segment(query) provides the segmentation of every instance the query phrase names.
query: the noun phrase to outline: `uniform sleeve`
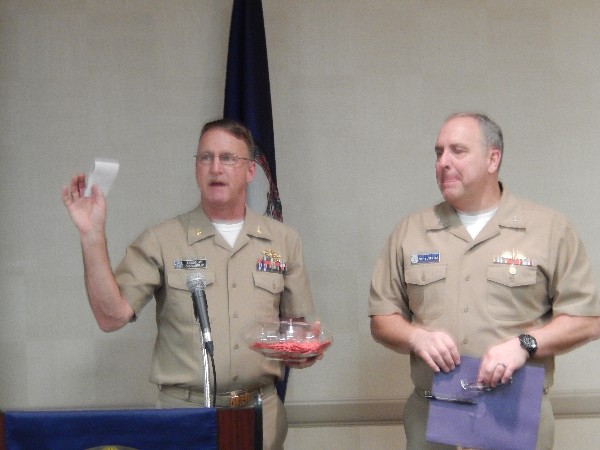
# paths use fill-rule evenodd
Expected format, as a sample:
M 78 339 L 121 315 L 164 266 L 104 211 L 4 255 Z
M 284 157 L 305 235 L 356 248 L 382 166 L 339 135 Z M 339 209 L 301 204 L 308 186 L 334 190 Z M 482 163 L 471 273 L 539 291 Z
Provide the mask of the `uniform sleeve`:
M 597 286 L 594 280 L 591 266 L 582 242 L 570 223 L 566 219 L 560 218 L 554 221 L 553 233 L 555 238 L 551 240 L 552 249 L 556 254 L 556 264 L 549 289 L 550 299 L 553 306 L 554 315 L 562 313 L 577 316 L 600 316 L 600 301 L 598 295 Z
M 164 266 L 160 244 L 158 239 L 151 228 L 143 232 L 127 249 L 124 257 L 115 271 L 115 276 L 122 295 L 133 309 L 137 317 L 143 308 L 152 298 L 156 290 L 162 287 L 164 283 Z
M 380 254 L 376 262 L 371 281 L 369 300 L 369 316 L 378 315 L 385 315 L 400 314 L 407 320 L 411 321 L 411 315 L 408 306 L 406 287 L 404 280 L 402 251 L 401 248 L 402 223 L 396 227 Z
M 314 313 L 314 307 L 312 295 L 308 277 L 305 266 L 301 241 L 297 233 L 293 230 L 289 230 L 286 237 L 288 252 L 287 271 L 284 280 L 284 290 L 281 296 L 280 310 L 282 316 L 295 318 L 298 317 L 306 317 Z

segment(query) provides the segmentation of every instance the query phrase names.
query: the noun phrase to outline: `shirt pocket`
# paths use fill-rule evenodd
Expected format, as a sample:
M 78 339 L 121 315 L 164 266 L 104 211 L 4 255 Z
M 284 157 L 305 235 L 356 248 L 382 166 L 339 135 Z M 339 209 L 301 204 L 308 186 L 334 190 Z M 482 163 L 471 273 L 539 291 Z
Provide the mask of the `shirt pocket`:
M 280 298 L 285 286 L 283 274 L 254 271 L 253 278 L 255 287 L 254 292 L 254 296 L 256 316 L 258 320 L 273 320 L 279 318 L 279 310 Z
M 179 322 L 184 323 L 196 322 L 195 318 L 191 291 L 187 288 L 187 277 L 193 273 L 203 273 L 205 280 L 205 292 L 207 292 L 207 299 L 210 298 L 210 291 L 215 280 L 215 276 L 213 271 L 209 269 L 194 270 L 194 271 L 178 269 L 169 269 L 167 272 L 167 286 L 166 299 L 161 306 L 159 303 L 159 313 L 161 317 L 170 320 L 174 319 Z
M 405 270 L 405 279 L 407 286 L 409 305 L 411 311 L 419 321 L 435 319 L 441 316 L 444 310 L 444 294 L 447 266 L 438 264 L 431 265 L 418 265 L 410 267 Z
M 534 299 L 534 288 L 536 284 L 537 276 L 537 270 L 535 267 L 523 266 L 515 266 L 516 270 L 514 274 L 509 273 L 509 265 L 494 265 L 488 267 L 487 276 L 488 296 L 488 310 L 491 316 L 497 320 L 524 320 L 529 318 L 531 312 L 535 310 Z

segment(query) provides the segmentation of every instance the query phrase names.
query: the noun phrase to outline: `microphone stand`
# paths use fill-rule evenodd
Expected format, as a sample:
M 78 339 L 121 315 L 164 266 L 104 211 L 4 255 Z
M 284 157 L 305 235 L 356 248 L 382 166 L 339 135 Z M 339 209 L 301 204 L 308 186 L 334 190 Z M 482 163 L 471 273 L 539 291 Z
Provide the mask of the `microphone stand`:
M 210 379 L 210 370 L 208 358 L 208 353 L 205 347 L 202 332 L 201 326 L 199 324 L 200 332 L 200 343 L 202 350 L 202 357 L 204 372 L 204 391 L 205 407 L 209 408 L 213 406 L 212 401 L 212 397 Z
M 194 310 L 194 314 L 199 327 L 200 345 L 202 349 L 202 357 L 204 372 L 204 391 L 205 407 L 211 407 L 216 404 L 216 384 L 217 384 L 214 359 L 213 354 L 214 349 L 210 334 L 210 327 L 204 291 L 205 285 L 205 279 L 203 273 L 193 273 L 187 277 L 186 285 L 191 292 Z M 215 387 L 215 394 L 213 398 L 211 390 L 210 378 L 209 355 L 211 359 Z M 206 337 L 204 333 L 206 327 Z

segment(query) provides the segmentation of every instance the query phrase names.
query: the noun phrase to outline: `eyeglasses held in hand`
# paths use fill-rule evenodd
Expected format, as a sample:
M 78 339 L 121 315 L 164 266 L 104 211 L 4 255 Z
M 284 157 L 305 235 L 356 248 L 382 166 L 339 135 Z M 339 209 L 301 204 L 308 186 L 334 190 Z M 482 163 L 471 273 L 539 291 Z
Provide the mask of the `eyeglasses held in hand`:
M 214 155 L 213 153 L 206 152 L 195 156 L 197 164 L 206 165 L 211 165 L 216 157 L 225 166 L 234 166 L 241 160 L 245 160 L 250 161 L 253 159 L 241 157 L 235 154 L 231 153 L 223 153 L 218 155 Z
M 507 384 L 511 384 L 513 381 L 512 376 L 507 383 L 503 384 L 498 384 L 495 388 L 490 385 L 484 383 L 472 382 L 467 381 L 469 380 L 463 379 L 461 381 L 461 387 L 466 391 L 467 391 L 490 392 L 498 387 L 503 386 Z

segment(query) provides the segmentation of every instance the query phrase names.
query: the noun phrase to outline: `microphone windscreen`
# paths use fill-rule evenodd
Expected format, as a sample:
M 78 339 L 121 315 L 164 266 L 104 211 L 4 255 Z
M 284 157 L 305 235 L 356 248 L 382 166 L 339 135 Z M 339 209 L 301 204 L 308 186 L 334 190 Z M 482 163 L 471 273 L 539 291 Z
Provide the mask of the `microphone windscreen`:
M 198 288 L 205 289 L 206 285 L 205 274 L 198 272 L 190 274 L 187 278 L 186 284 L 189 291 L 193 291 Z

